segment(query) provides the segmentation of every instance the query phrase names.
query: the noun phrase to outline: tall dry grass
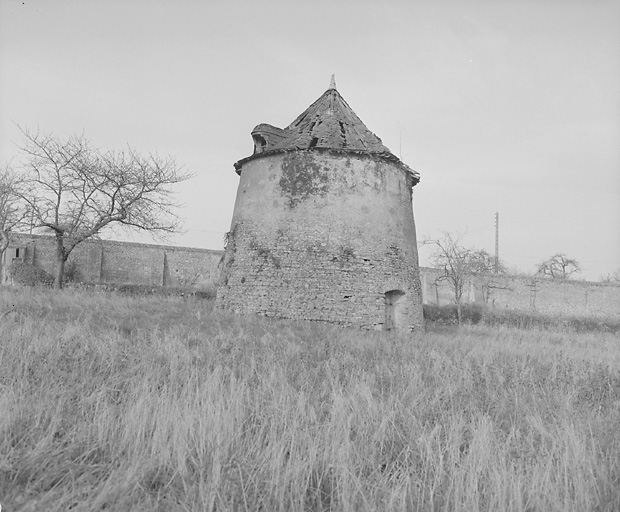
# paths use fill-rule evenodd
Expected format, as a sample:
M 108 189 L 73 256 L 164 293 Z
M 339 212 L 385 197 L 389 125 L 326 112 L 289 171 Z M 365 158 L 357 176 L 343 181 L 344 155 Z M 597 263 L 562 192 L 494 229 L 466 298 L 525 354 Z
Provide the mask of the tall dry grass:
M 620 511 L 620 337 L 613 335 L 476 327 L 427 333 L 416 337 L 349 331 L 317 324 L 282 322 L 212 313 L 212 303 L 178 298 L 134 297 L 92 292 L 0 289 L 0 502 L 5 510 L 83 511 L 88 510 L 264 510 L 561 511 Z

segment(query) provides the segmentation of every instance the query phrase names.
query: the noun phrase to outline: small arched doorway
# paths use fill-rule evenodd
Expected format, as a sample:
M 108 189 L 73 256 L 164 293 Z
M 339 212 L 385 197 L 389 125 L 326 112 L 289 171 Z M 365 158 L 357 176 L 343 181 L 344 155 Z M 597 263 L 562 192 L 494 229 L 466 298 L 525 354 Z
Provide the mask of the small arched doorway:
M 385 293 L 385 330 L 394 330 L 406 328 L 407 319 L 405 297 L 405 292 L 398 290 L 391 290 Z

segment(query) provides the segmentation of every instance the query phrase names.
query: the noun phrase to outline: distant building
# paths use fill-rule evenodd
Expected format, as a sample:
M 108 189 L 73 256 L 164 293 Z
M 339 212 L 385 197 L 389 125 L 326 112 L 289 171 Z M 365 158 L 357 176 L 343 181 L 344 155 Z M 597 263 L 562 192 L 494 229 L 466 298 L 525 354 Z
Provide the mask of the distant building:
M 216 306 L 239 313 L 253 313 L 284 318 L 322 321 L 369 329 L 419 329 L 423 322 L 416 236 L 412 204 L 412 187 L 419 182 L 419 174 L 400 161 L 362 122 L 339 93 L 333 79 L 329 89 L 285 129 L 261 123 L 252 132 L 254 154 L 234 164 L 240 181 L 224 259 Z

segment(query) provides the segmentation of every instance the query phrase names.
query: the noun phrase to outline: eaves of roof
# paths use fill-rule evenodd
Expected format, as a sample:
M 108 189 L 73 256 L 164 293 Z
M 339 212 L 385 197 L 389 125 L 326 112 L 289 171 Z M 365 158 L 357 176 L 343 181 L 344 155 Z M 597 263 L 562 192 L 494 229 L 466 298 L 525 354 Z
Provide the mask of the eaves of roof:
M 295 148 L 288 148 L 284 149 L 278 149 L 268 150 L 261 153 L 257 153 L 242 159 L 235 163 L 234 167 L 237 174 L 241 175 L 243 165 L 250 161 L 278 154 L 292 152 L 309 151 L 326 152 L 334 154 L 374 157 L 394 164 L 409 174 L 413 181 L 411 186 L 415 186 L 420 180 L 420 174 L 401 161 L 401 160 L 389 151 L 383 152 L 372 152 L 360 150 L 346 150 L 327 148 L 315 148 L 302 150 Z

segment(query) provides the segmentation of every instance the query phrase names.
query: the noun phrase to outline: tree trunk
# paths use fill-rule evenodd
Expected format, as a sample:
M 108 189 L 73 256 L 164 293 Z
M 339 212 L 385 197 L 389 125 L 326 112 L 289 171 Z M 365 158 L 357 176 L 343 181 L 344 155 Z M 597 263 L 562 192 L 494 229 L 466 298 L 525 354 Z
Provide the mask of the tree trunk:
M 10 244 L 10 240 L 8 232 L 3 229 L 0 229 L 0 258 L 4 252 Z
M 4 279 L 6 279 L 7 271 L 5 264 L 3 264 L 3 257 L 5 252 L 8 247 L 9 243 L 9 239 L 8 234 L 5 230 L 0 230 L 0 284 L 4 284 Z
M 456 283 L 454 288 L 455 292 L 455 302 L 457 309 L 457 317 L 458 325 L 460 326 L 462 322 L 462 314 L 461 303 L 463 292 L 463 283 L 461 282 Z
M 56 274 L 54 282 L 54 289 L 61 289 L 63 286 L 64 274 L 65 264 L 65 260 L 61 257 L 57 258 L 56 265 Z
M 66 261 L 68 257 L 64 248 L 64 242 L 62 237 L 57 235 L 56 238 L 56 273 L 54 283 L 54 289 L 61 289 L 63 285 L 65 266 Z

